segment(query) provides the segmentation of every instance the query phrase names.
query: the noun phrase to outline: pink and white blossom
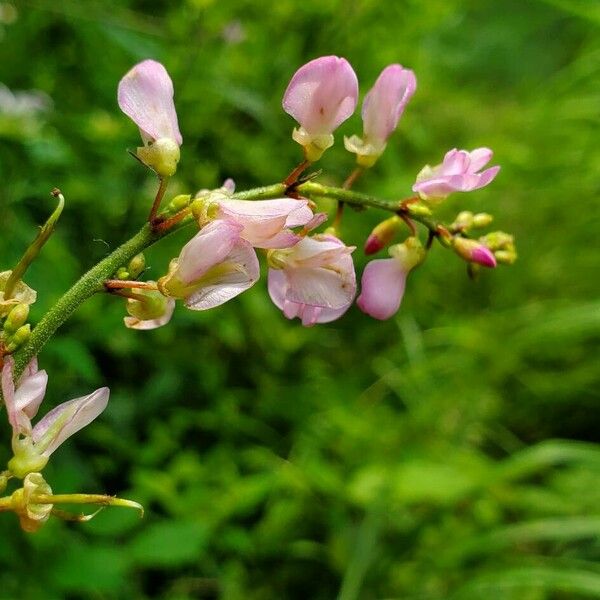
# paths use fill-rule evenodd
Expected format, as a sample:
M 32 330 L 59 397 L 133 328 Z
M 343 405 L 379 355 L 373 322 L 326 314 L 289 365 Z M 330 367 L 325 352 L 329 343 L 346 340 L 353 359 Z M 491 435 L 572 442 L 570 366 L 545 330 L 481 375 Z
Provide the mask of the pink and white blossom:
M 91 422 L 106 408 L 109 397 L 109 388 L 103 387 L 88 395 L 60 404 L 49 412 L 33 427 L 32 420 L 36 415 L 46 390 L 47 376 L 45 371 L 38 371 L 35 359 L 30 363 L 15 389 L 13 381 L 14 361 L 12 357 L 7 356 L 2 371 L 2 391 L 9 421 L 13 431 L 13 446 L 14 456 L 9 463 L 9 468 L 15 476 L 22 478 L 30 472 L 41 470 L 47 462 L 50 455 L 68 438 Z
M 145 60 L 132 68 L 121 80 L 118 87 L 118 102 L 121 109 L 139 127 L 144 147 L 138 149 L 137 155 L 140 160 L 152 168 L 161 176 L 169 177 L 175 173 L 180 154 L 179 148 L 183 142 L 179 127 L 173 99 L 174 93 L 172 81 L 163 65 L 153 60 Z
M 167 296 L 183 299 L 187 307 L 194 310 L 206 310 L 224 303 L 251 287 L 259 279 L 259 264 L 255 252 L 250 243 L 240 237 L 244 226 L 232 221 L 219 219 L 210 222 L 184 246 L 178 258 L 171 261 L 168 274 L 158 281 L 160 291 Z
M 240 237 L 244 239 L 254 247 L 267 249 L 276 248 L 286 248 L 292 246 L 301 240 L 300 236 L 294 232 L 292 228 L 305 227 L 313 218 L 313 211 L 309 208 L 307 199 L 282 198 L 273 200 L 251 201 L 232 199 L 222 199 L 217 203 L 216 218 L 232 221 L 242 226 Z
M 385 149 L 388 139 L 395 130 L 407 104 L 416 90 L 416 78 L 412 70 L 405 68 L 398 64 L 392 64 L 385 68 L 379 76 L 374 85 L 365 97 L 362 108 L 363 130 L 363 138 L 356 136 L 345 139 L 345 145 L 348 150 L 357 154 L 357 160 L 360 165 L 366 167 L 372 166 Z
M 356 292 L 356 280 L 354 266 L 351 255 L 355 247 L 348 247 L 339 239 L 330 235 L 317 235 L 305 238 L 290 249 L 273 252 L 269 258 L 270 266 L 268 278 L 269 293 L 273 301 L 284 313 L 287 318 L 301 317 L 303 325 L 328 322 L 338 318 L 347 310 L 352 303 Z
M 399 309 L 404 293 L 408 273 L 424 259 L 425 252 L 418 239 L 413 237 L 407 239 L 404 243 L 396 245 L 390 248 L 391 258 L 374 260 L 368 263 L 363 272 L 361 283 L 361 293 L 357 300 L 357 304 L 362 311 L 376 319 L 385 320 L 393 316 Z
M 470 152 L 463 150 L 454 149 L 446 153 L 443 162 L 439 165 L 432 167 L 426 165 L 418 175 L 412 190 L 420 195 L 423 200 L 434 201 L 444 199 L 453 192 L 465 192 L 481 188 L 489 184 L 495 177 L 500 169 L 500 166 L 493 166 L 481 172 L 479 171 L 492 159 L 493 151 L 487 148 L 479 148 Z
M 299 123 L 300 128 L 294 130 L 293 138 L 304 147 L 307 159 L 312 161 L 318 160 L 324 151 L 333 144 L 333 131 L 354 113 L 358 97 L 358 80 L 351 66 L 346 59 L 335 56 L 325 56 L 313 60 L 299 68 L 292 78 L 285 92 L 283 100 L 283 109 Z

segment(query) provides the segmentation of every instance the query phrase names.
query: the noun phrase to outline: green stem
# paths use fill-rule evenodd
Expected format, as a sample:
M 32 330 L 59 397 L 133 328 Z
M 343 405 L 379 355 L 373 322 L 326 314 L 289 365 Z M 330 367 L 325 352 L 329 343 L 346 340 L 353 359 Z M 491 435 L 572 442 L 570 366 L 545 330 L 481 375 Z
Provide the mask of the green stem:
M 21 280 L 29 266 L 37 256 L 43 246 L 48 240 L 52 234 L 63 210 L 65 201 L 63 196 L 57 188 L 52 193 L 59 201 L 56 208 L 46 222 L 40 229 L 35 239 L 29 246 L 19 262 L 12 271 L 5 285 L 4 292 L 4 301 L 11 298 L 17 283 Z
M 18 380 L 30 360 L 39 353 L 45 344 L 57 330 L 83 302 L 104 289 L 104 282 L 112 277 L 118 268 L 126 264 L 135 256 L 167 235 L 188 225 L 192 220 L 186 219 L 167 230 L 153 231 L 151 225 L 147 224 L 129 240 L 115 250 L 81 277 L 57 302 L 44 316 L 34 329 L 28 342 L 14 355 L 15 361 L 14 378 Z M 439 224 L 429 217 L 412 214 L 403 204 L 402 200 L 392 201 L 384 200 L 365 194 L 340 188 L 326 186 L 310 181 L 294 187 L 300 194 L 310 197 L 327 197 L 336 199 L 355 206 L 372 207 L 397 213 L 401 211 L 424 225 L 432 232 L 437 235 Z M 270 199 L 284 197 L 286 186 L 281 183 L 236 193 L 232 196 L 237 199 L 252 200 Z
M 28 342 L 15 355 L 15 380 L 18 379 L 31 359 L 36 356 L 45 344 L 56 331 L 72 314 L 83 302 L 104 289 L 104 281 L 111 278 L 120 266 L 127 264 L 130 259 L 166 235 L 153 232 L 147 223 L 139 232 L 91 269 L 76 282 L 57 302 L 44 316 L 34 329 Z

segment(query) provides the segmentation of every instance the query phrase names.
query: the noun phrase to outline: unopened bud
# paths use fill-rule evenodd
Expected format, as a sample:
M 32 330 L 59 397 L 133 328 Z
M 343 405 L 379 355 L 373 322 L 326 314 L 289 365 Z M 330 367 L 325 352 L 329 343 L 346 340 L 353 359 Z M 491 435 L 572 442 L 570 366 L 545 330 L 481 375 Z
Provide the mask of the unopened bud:
M 365 255 L 370 255 L 379 251 L 388 245 L 393 239 L 399 230 L 403 222 L 398 216 L 395 215 L 377 224 L 367 239 L 364 248 Z
M 455 237 L 452 246 L 455 252 L 466 261 L 476 263 L 489 268 L 495 268 L 497 263 L 493 253 L 488 247 L 475 240 L 459 237 Z
M 503 250 L 499 250 L 494 253 L 494 255 L 498 263 L 506 265 L 513 265 L 517 258 L 517 255 L 515 251 Z
M 474 214 L 470 211 L 461 211 L 457 216 L 451 227 L 455 230 L 467 231 L 473 226 L 474 222 Z
M 420 217 L 424 217 L 431 216 L 432 212 L 430 208 L 424 204 L 420 202 L 414 202 L 407 205 L 407 209 L 409 216 Z
M 176 196 L 171 200 L 167 206 L 167 210 L 172 213 L 176 213 L 185 208 L 189 205 L 191 199 L 191 195 L 187 194 L 181 194 Z
M 29 313 L 29 306 L 23 303 L 15 306 L 10 312 L 3 326 L 5 331 L 10 334 L 14 334 L 20 327 L 26 323 Z
M 146 265 L 144 253 L 140 253 L 133 257 L 129 262 L 127 266 L 127 270 L 129 273 L 130 278 L 136 279 L 144 270 Z
M 510 250 L 514 249 L 514 238 L 513 236 L 502 231 L 494 231 L 480 238 L 480 241 L 493 251 L 500 250 Z
M 119 280 L 123 280 L 124 281 L 130 279 L 130 275 L 126 267 L 120 267 L 117 271 L 115 275 L 115 278 Z
M 472 226 L 475 228 L 484 228 L 489 226 L 493 221 L 493 216 L 488 213 L 478 213 L 473 216 Z
M 9 353 L 13 353 L 21 346 L 28 341 L 31 335 L 31 328 L 30 324 L 25 324 L 16 330 L 16 331 L 9 339 L 9 343 L 7 344 L 6 349 Z

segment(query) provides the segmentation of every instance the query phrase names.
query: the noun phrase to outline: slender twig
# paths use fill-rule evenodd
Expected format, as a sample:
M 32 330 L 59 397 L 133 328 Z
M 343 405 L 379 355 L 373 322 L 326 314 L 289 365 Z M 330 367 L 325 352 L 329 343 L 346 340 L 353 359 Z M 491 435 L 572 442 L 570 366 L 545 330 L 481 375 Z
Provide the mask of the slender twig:
M 117 280 L 109 279 L 104 282 L 104 287 L 110 290 L 130 289 L 134 288 L 156 290 L 157 288 L 156 284 L 148 282 L 143 281 L 123 280 Z
M 10 299 L 18 282 L 21 280 L 27 269 L 39 253 L 44 244 L 48 241 L 54 230 L 57 222 L 63 210 L 65 201 L 63 196 L 59 189 L 55 188 L 51 193 L 59 201 L 57 206 L 46 222 L 40 229 L 35 239 L 29 246 L 16 266 L 15 266 L 6 282 L 3 292 L 4 301 Z
M 296 167 L 292 170 L 288 176 L 284 179 L 283 183 L 286 188 L 290 187 L 297 182 L 299 177 L 310 165 L 312 161 L 304 160 Z
M 154 232 L 164 233 L 168 231 L 173 227 L 178 224 L 191 214 L 191 207 L 187 207 L 170 217 L 163 220 L 155 220 L 153 226 Z
M 165 230 L 154 230 L 148 222 L 130 239 L 120 246 L 80 278 L 56 303 L 43 317 L 33 330 L 29 339 L 14 355 L 15 359 L 14 377 L 18 380 L 30 360 L 39 353 L 45 344 L 62 324 L 69 318 L 80 305 L 95 294 L 106 289 L 104 285 L 122 265 L 127 264 L 129 260 L 167 235 L 188 225 L 193 219 L 184 219 Z M 442 237 L 451 235 L 446 228 L 429 216 L 411 214 L 403 200 L 386 200 L 358 192 L 323 185 L 313 181 L 308 181 L 295 187 L 301 195 L 310 199 L 325 197 L 336 199 L 355 206 L 364 207 L 371 207 L 399 214 L 404 214 L 423 225 L 437 236 Z M 254 200 L 269 199 L 281 197 L 285 194 L 286 188 L 284 182 L 240 192 L 233 195 L 236 199 Z
M 159 187 L 148 217 L 148 221 L 154 228 L 154 225 L 159 208 L 167 187 L 169 179 L 165 177 L 159 177 Z

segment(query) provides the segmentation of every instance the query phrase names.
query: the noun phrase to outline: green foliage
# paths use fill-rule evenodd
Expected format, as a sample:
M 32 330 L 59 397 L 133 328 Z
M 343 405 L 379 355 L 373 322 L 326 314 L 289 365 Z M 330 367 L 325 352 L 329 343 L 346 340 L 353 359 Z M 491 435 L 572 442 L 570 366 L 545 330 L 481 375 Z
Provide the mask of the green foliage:
M 178 310 L 169 327 L 152 332 L 131 332 L 122 327 L 123 304 L 100 296 L 85 304 L 42 352 L 41 361 L 50 374 L 49 406 L 109 383 L 113 395 L 105 416 L 55 454 L 46 475 L 56 493 L 78 491 L 118 493 L 144 503 L 146 519 L 119 509 L 106 509 L 85 526 L 49 522 L 39 533 L 26 537 L 10 514 L 0 518 L 0 598 L 328 599 L 533 600 L 600 598 L 600 450 L 597 444 L 599 305 L 597 297 L 600 64 L 599 8 L 590 0 L 490 1 L 281 1 L 267 5 L 246 0 L 182 0 L 178 2 L 25 0 L 0 4 L 2 82 L 12 90 L 41 90 L 53 105 L 35 114 L 15 114 L 0 106 L 1 270 L 12 267 L 54 205 L 49 190 L 58 185 L 68 201 L 57 230 L 26 279 L 40 294 L 31 312 L 34 322 L 81 273 L 136 230 L 149 210 L 156 183 L 124 150 L 138 145 L 138 132 L 116 107 L 116 82 L 137 61 L 150 56 L 163 61 L 173 76 L 184 143 L 180 168 L 168 196 L 220 185 L 224 177 L 235 177 L 239 189 L 281 180 L 299 160 L 299 147 L 289 139 L 293 122 L 280 111 L 281 95 L 293 70 L 312 57 L 330 53 L 346 56 L 357 70 L 363 94 L 386 64 L 397 61 L 416 70 L 419 88 L 382 160 L 356 187 L 391 199 L 405 196 L 422 165 L 439 161 L 448 148 L 490 146 L 503 170 L 490 188 L 450 199 L 443 210 L 450 218 L 460 209 L 494 213 L 497 227 L 515 233 L 520 257 L 516 264 L 469 281 L 459 260 L 439 250 L 411 276 L 402 310 L 391 322 L 374 322 L 354 308 L 339 323 L 307 329 L 284 319 L 267 297 L 264 280 L 240 299 L 205 314 Z M 337 145 L 322 159 L 323 181 L 340 184 L 352 165 L 340 142 L 343 134 L 359 133 L 360 121 L 356 116 L 337 133 Z M 183 231 L 146 253 L 150 277 L 159 276 L 187 238 Z M 344 224 L 346 240 L 359 246 L 382 213 L 348 211 Z M 8 425 L 1 424 L 0 462 L 8 458 Z

